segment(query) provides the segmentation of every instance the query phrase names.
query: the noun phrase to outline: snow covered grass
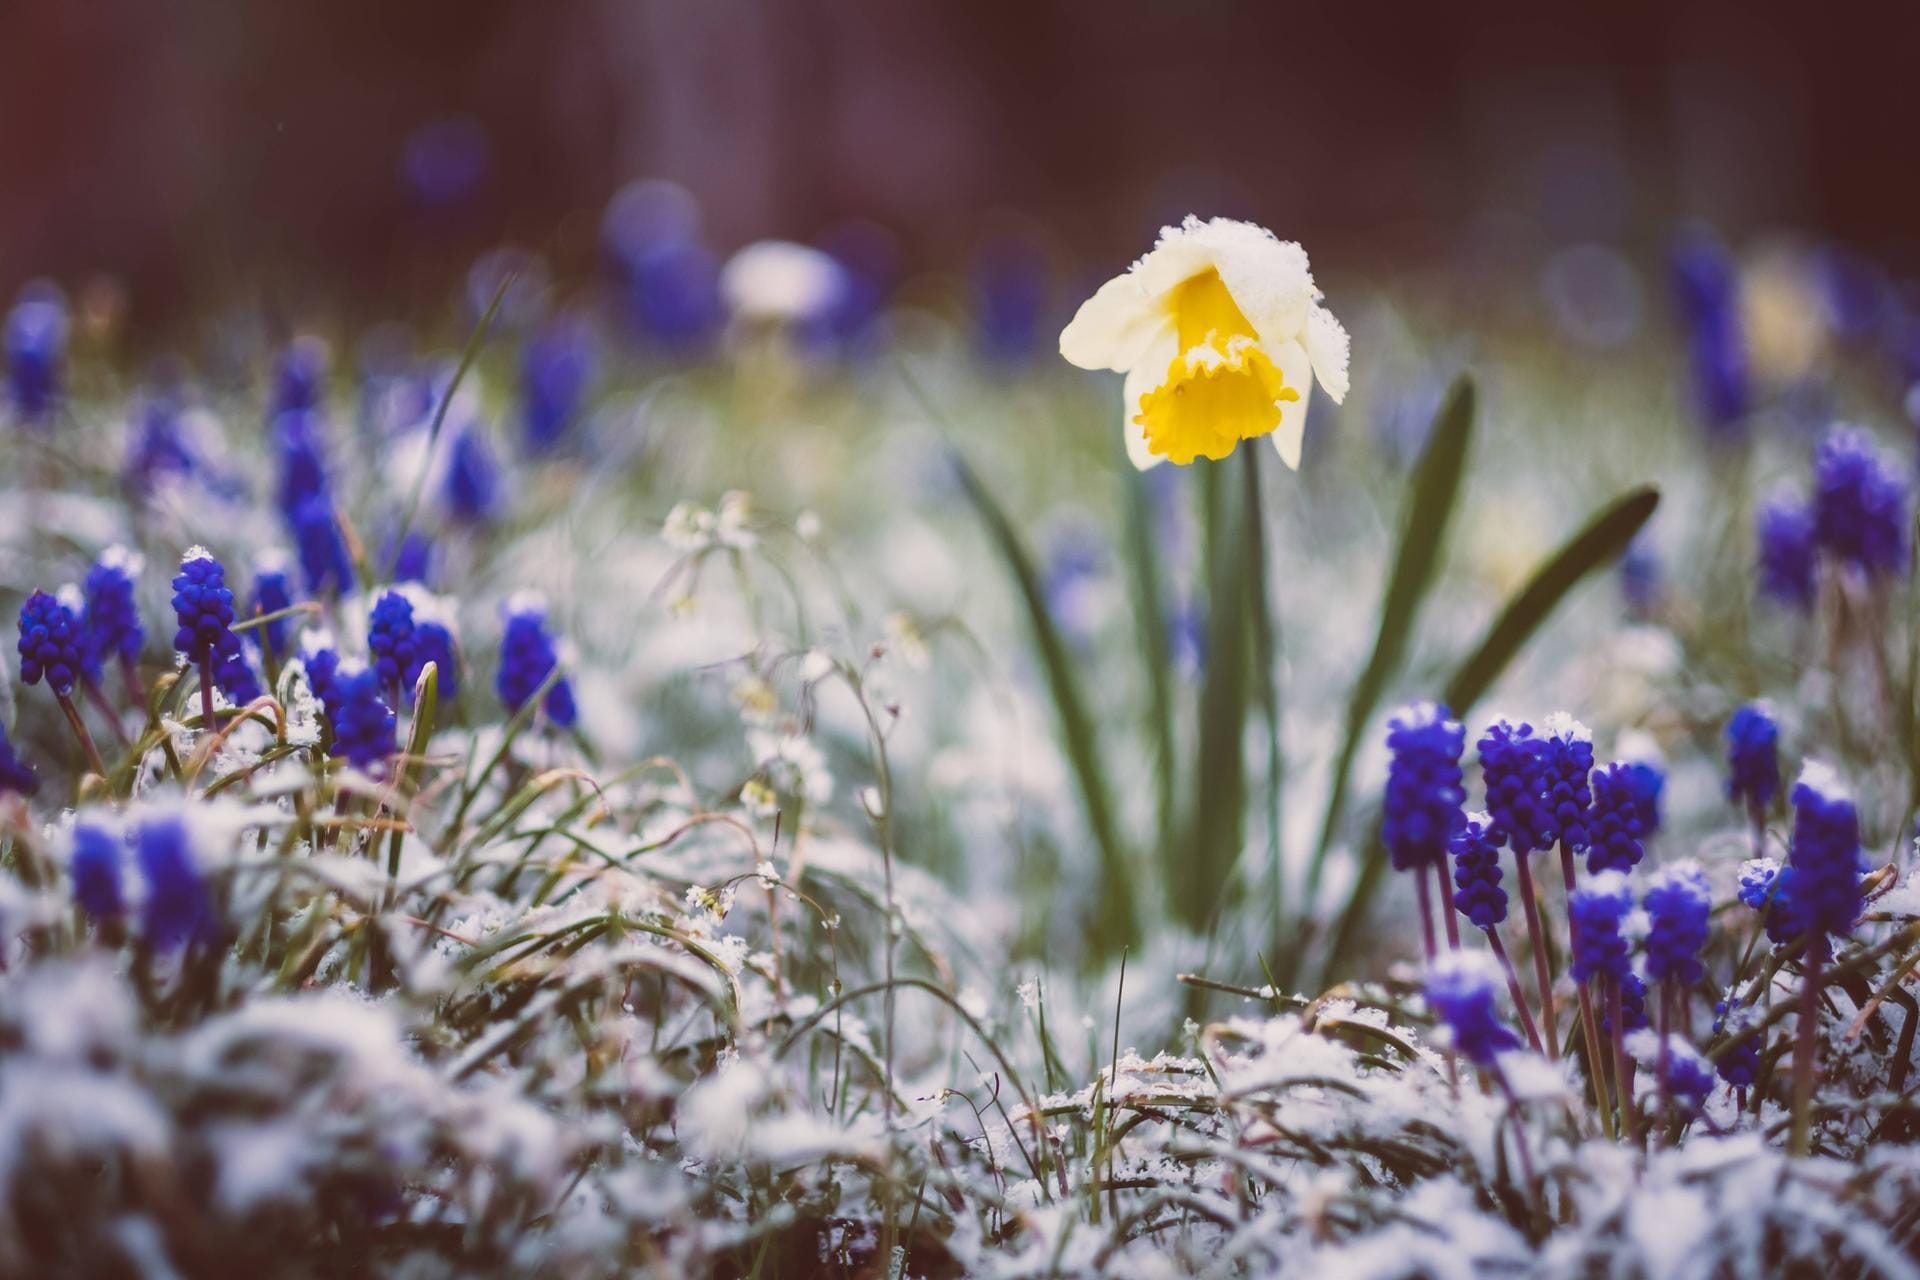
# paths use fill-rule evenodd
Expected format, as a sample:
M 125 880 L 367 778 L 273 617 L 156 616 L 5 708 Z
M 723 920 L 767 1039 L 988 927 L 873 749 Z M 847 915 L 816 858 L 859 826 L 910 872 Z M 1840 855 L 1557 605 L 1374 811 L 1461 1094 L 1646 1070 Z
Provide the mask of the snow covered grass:
M 554 428 L 550 386 L 521 364 L 540 323 L 503 307 L 456 358 L 333 368 L 302 343 L 173 396 L 123 387 L 119 366 L 79 344 L 57 414 L 7 426 L 0 569 L 8 603 L 85 578 L 97 558 L 129 570 L 147 638 L 70 697 L 106 766 L 93 772 L 46 682 L 3 686 L 7 738 L 38 782 L 0 787 L 0 1273 L 25 1275 L 1296 1276 L 1911 1274 L 1920 1271 L 1913 970 L 1920 957 L 1912 590 L 1833 559 L 1805 612 L 1753 600 L 1749 494 L 1776 477 L 1807 486 L 1811 443 L 1782 418 L 1741 444 L 1692 440 L 1657 350 L 1589 376 L 1536 335 L 1491 332 L 1477 383 L 1430 400 L 1408 461 L 1387 381 L 1309 427 L 1303 473 L 1248 458 L 1134 475 L 1091 384 L 1052 369 L 986 376 L 937 316 L 898 316 L 854 355 L 828 356 L 774 322 L 695 364 L 609 358 Z M 1628 895 L 1618 937 L 1634 981 L 1695 958 L 1702 972 L 1653 983 L 1647 1031 L 1586 1026 L 1626 1012 L 1571 974 L 1564 886 L 1543 861 L 1538 934 L 1524 931 L 1508 853 L 1514 991 L 1549 1033 L 1532 1052 L 1500 969 L 1473 960 L 1494 1020 L 1476 1029 L 1426 997 L 1427 949 L 1450 949 L 1427 870 L 1396 872 L 1380 837 L 1391 701 L 1442 700 L 1478 740 L 1493 695 L 1566 744 L 1562 708 L 1592 727 L 1599 761 L 1648 762 L 1666 781 L 1635 872 L 1574 871 L 1576 887 Z M 1868 867 L 1827 954 L 1754 883 L 1769 855 L 1799 867 L 1834 828 L 1790 831 L 1777 756 L 1828 763 L 1812 802 L 1851 806 Z M 247 676 L 176 660 L 169 577 L 197 543 L 224 564 Z M 1774 702 L 1774 789 L 1728 803 L 1723 726 L 1758 694 Z M 1668 935 L 1653 885 L 1687 893 L 1697 862 L 1711 929 Z M 250 609 L 256 564 L 299 563 L 290 606 Z M 321 652 L 378 674 L 346 723 Z M 447 628 L 450 665 L 409 647 L 428 621 Z M 414 631 L 376 603 L 402 578 Z M 1466 808 L 1500 810 L 1469 760 Z M 1356 325 L 1356 345 L 1381 352 L 1386 323 Z M 1642 578 L 1606 580 L 1631 541 Z M 1743 1084 L 1712 1074 L 1752 1050 Z

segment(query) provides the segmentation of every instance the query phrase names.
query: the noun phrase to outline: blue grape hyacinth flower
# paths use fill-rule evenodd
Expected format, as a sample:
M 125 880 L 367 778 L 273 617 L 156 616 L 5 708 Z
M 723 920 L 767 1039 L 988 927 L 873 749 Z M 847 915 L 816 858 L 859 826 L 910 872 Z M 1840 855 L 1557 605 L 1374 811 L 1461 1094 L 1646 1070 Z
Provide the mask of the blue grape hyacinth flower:
M 1814 519 L 1816 543 L 1841 563 L 1852 567 L 1871 578 L 1898 571 L 1905 564 L 1909 537 L 1909 493 L 1903 469 L 1876 447 L 1864 430 L 1838 424 L 1830 429 L 1816 449 Z
M 420 623 L 416 630 L 416 661 L 411 675 L 402 690 L 409 698 L 426 663 L 431 662 L 436 666 L 437 698 L 445 703 L 458 698 L 460 682 L 456 639 L 451 628 L 442 621 L 427 620 Z
M 300 336 L 290 342 L 279 355 L 274 371 L 270 403 L 270 417 L 292 412 L 311 412 L 321 408 L 332 356 L 323 340 L 310 336 Z
M 1489 726 L 1477 744 L 1487 804 L 1494 825 L 1490 835 L 1522 856 L 1552 847 L 1558 837 L 1548 799 L 1550 765 L 1547 743 L 1533 735 L 1532 726 L 1498 719 Z
M 301 638 L 302 665 L 308 687 L 319 702 L 330 725 L 337 721 L 340 709 L 338 676 L 341 659 L 331 634 L 323 629 L 304 633 Z
M 118 831 L 93 821 L 81 821 L 74 825 L 68 865 L 75 903 L 96 922 L 118 919 L 126 913 L 127 905 L 124 884 L 125 851 L 123 839 Z
M 1804 501 L 1789 494 L 1775 494 L 1761 505 L 1756 516 L 1757 570 L 1760 593 L 1788 605 L 1804 613 L 1811 610 L 1818 592 L 1815 514 Z
M 249 617 L 268 617 L 291 608 L 296 603 L 290 565 L 286 557 L 279 553 L 267 553 L 256 559 L 248 612 Z M 252 630 L 251 637 L 264 654 L 270 650 L 276 661 L 284 661 L 291 654 L 292 622 L 291 617 L 281 617 L 263 623 Z
M 205 548 L 195 546 L 184 555 L 180 571 L 173 580 L 172 604 L 178 625 L 173 647 L 190 662 L 216 672 L 241 651 L 239 636 L 231 629 L 236 619 L 233 593 L 226 584 L 224 568 Z
M 1609 870 L 1592 875 L 1585 884 L 1568 896 L 1568 920 L 1573 961 L 1571 972 L 1578 983 L 1603 976 L 1624 982 L 1629 973 L 1629 944 L 1622 929 L 1635 904 L 1626 874 Z
M 419 666 L 413 602 L 401 591 L 387 590 L 376 599 L 369 616 L 367 644 L 371 663 L 378 676 L 383 689 L 396 694 L 409 679 L 409 673 L 417 677 Z
M 1500 845 L 1492 838 L 1492 820 L 1486 813 L 1475 813 L 1467 816 L 1452 838 L 1450 847 L 1454 862 L 1454 907 L 1480 929 L 1493 929 L 1507 918 L 1508 897 L 1501 885 Z
M 1594 764 L 1593 737 L 1587 727 L 1562 711 L 1548 717 L 1540 728 L 1547 749 L 1546 800 L 1552 815 L 1552 830 L 1568 849 L 1577 851 L 1586 848 L 1589 842 L 1588 826 L 1592 799 L 1590 777 Z
M 356 581 L 352 560 L 333 503 L 323 496 L 314 496 L 301 503 L 291 516 L 290 525 L 307 590 L 315 596 L 331 594 L 343 595 L 352 591 Z
M 490 521 L 497 515 L 500 500 L 501 482 L 498 467 L 482 433 L 477 426 L 470 424 L 456 434 L 451 446 L 443 489 L 447 511 L 457 520 L 480 525 Z
M 22 683 L 31 686 L 44 682 L 60 698 L 68 697 L 86 669 L 81 625 L 72 608 L 60 598 L 37 589 L 22 604 L 18 618 L 18 640 L 19 672 Z
M 1661 1083 L 1667 1098 L 1681 1116 L 1689 1117 L 1699 1114 L 1712 1092 L 1715 1081 L 1715 1065 L 1701 1055 L 1680 1035 L 1669 1035 L 1660 1057 Z
M 5 730 L 4 724 L 0 724 L 0 795 L 13 794 L 27 799 L 36 794 L 39 788 L 39 778 L 32 768 L 20 759 Z
M 1751 1088 L 1757 1079 L 1761 1063 L 1764 1034 L 1756 1032 L 1723 1050 L 1717 1060 L 1717 1071 L 1721 1079 L 1736 1089 Z M 1734 1005 L 1730 1000 L 1724 999 L 1716 1003 L 1712 1033 L 1714 1037 L 1737 1035 L 1760 1020 L 1751 1008 Z
M 1866 868 L 1861 848 L 1858 815 L 1849 791 L 1831 769 L 1817 762 L 1807 762 L 1791 793 L 1794 815 L 1787 878 L 1781 889 L 1790 895 L 1794 922 L 1802 931 L 1813 931 L 1823 938 L 1850 934 L 1862 910 L 1862 877 Z
M 137 662 L 144 645 L 145 633 L 135 597 L 135 584 L 145 564 L 139 555 L 118 545 L 105 550 L 90 568 L 82 584 L 83 606 L 82 620 L 93 665 L 101 665 L 110 659 L 126 663 Z
M 194 848 L 188 822 L 183 814 L 166 813 L 145 817 L 135 832 L 135 852 L 145 889 L 142 907 L 142 929 L 149 945 L 163 951 L 198 942 L 211 941 L 217 933 L 213 901 Z
M 8 392 L 14 412 L 25 422 L 41 423 L 50 418 L 62 395 L 69 328 L 67 309 L 58 292 L 47 285 L 30 287 L 9 313 L 5 327 L 5 351 Z
M 1650 980 L 1690 986 L 1705 976 L 1700 954 L 1709 939 L 1712 899 L 1704 874 L 1697 863 L 1685 861 L 1667 866 L 1654 876 L 1642 900 L 1649 924 L 1644 944 L 1647 972 Z
M 1590 783 L 1592 801 L 1588 817 L 1587 867 L 1590 872 L 1608 870 L 1629 871 L 1639 864 L 1644 854 L 1643 840 L 1645 804 L 1630 765 L 1616 761 L 1592 773 Z
M 495 690 L 510 713 L 516 713 L 532 698 L 559 662 L 558 649 L 546 626 L 546 607 L 536 596 L 522 595 L 509 600 L 504 610 L 505 624 Z M 543 709 L 554 725 L 562 729 L 573 727 L 578 717 L 570 683 L 564 676 L 556 681 L 545 697 Z
M 331 716 L 333 727 L 333 754 L 374 776 L 381 774 L 395 747 L 396 715 L 383 696 L 383 687 L 378 672 L 370 667 L 342 662 L 336 672 L 336 713 Z
M 1390 719 L 1387 743 L 1391 757 L 1383 802 L 1382 836 L 1396 869 L 1420 871 L 1445 861 L 1450 840 L 1464 820 L 1463 807 L 1466 797 L 1460 761 L 1464 748 L 1464 729 L 1441 705 L 1421 701 L 1405 708 Z
M 1459 951 L 1444 954 L 1429 967 L 1425 983 L 1426 1000 L 1455 1051 L 1482 1068 L 1493 1066 L 1501 1054 L 1519 1048 L 1521 1038 L 1499 1018 L 1497 1002 L 1502 976 L 1490 958 L 1478 952 Z
M 1750 406 L 1748 355 L 1741 316 L 1738 276 L 1732 257 L 1716 238 L 1702 229 L 1685 234 L 1674 246 L 1671 259 L 1675 296 L 1687 335 L 1693 396 L 1700 419 L 1712 439 L 1730 438 L 1741 431 Z
M 1764 702 L 1752 702 L 1737 708 L 1725 729 L 1729 765 L 1728 796 L 1735 804 L 1744 804 L 1756 818 L 1770 807 L 1780 788 L 1778 749 L 1779 728 L 1770 705 Z
M 569 432 L 583 414 L 591 388 L 595 366 L 591 334 L 578 321 L 562 320 L 550 325 L 525 345 L 520 372 L 520 395 L 522 423 L 528 450 L 540 454 L 554 448 Z

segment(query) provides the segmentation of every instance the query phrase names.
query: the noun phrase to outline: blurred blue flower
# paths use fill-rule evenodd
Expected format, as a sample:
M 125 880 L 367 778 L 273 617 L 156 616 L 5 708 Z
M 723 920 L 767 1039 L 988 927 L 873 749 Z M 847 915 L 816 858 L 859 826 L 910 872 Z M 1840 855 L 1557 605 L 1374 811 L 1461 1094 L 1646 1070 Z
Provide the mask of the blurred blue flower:
M 1621 1001 L 1623 1031 L 1628 1033 L 1648 1027 L 1649 1023 L 1646 1008 L 1647 984 L 1637 973 L 1630 971 L 1619 982 Z M 1610 1039 L 1613 1034 L 1610 1000 L 1607 1009 L 1599 1018 L 1602 1033 Z
M 1754 814 L 1763 813 L 1771 804 L 1779 789 L 1778 726 L 1769 705 L 1763 702 L 1753 702 L 1736 709 L 1725 730 L 1729 764 L 1728 797 L 1734 804 L 1745 804 Z
M 126 906 L 123 878 L 125 856 L 123 842 L 118 833 L 95 823 L 83 821 L 73 827 L 69 870 L 75 903 L 95 922 L 115 919 L 125 914 Z
M 176 395 L 162 391 L 143 395 L 135 414 L 136 422 L 129 446 L 126 464 L 126 479 L 132 491 L 140 495 L 149 495 L 163 476 L 181 477 L 193 474 L 197 464 L 183 427 L 181 403 Z
M 411 530 L 401 539 L 397 552 L 391 552 L 394 563 L 394 579 L 398 582 L 411 582 L 423 585 L 429 585 L 435 548 L 431 539 L 423 532 Z
M 8 315 L 5 328 L 6 369 L 9 395 L 15 413 L 25 421 L 39 423 L 49 418 L 62 393 L 69 327 L 67 308 L 57 291 L 46 285 L 29 286 Z
M 150 816 L 140 823 L 135 836 L 136 859 L 145 885 L 142 914 L 145 941 L 156 950 L 168 950 L 186 944 L 211 940 L 217 932 L 211 896 L 193 849 L 185 819 L 176 815 Z
M 1715 1077 L 1714 1065 L 1678 1035 L 1670 1035 L 1661 1059 L 1664 1069 L 1662 1083 L 1668 1098 L 1680 1115 L 1689 1117 L 1698 1113 L 1705 1104 L 1713 1089 Z
M 1757 1079 L 1761 1062 L 1764 1034 L 1756 1033 L 1722 1050 L 1717 1060 L 1717 1072 L 1721 1079 L 1737 1090 L 1751 1087 Z M 1715 1038 L 1740 1032 L 1756 1021 L 1747 1010 L 1730 1012 L 1730 1002 L 1724 999 L 1716 1003 L 1712 1033 Z
M 517 713 L 532 698 L 558 663 L 558 651 L 546 627 L 545 608 L 525 597 L 508 602 L 495 690 L 510 713 Z M 571 728 L 577 720 L 577 710 L 569 681 L 563 675 L 547 693 L 543 706 L 546 715 L 558 728 Z
M 1666 779 L 1665 771 L 1661 765 L 1649 760 L 1632 760 L 1621 765 L 1621 771 L 1635 798 L 1641 827 L 1640 836 L 1643 841 L 1651 839 L 1660 829 L 1662 822 L 1662 800 Z
M 1571 971 L 1576 982 L 1583 983 L 1595 977 L 1607 977 L 1623 982 L 1629 974 L 1629 944 L 1621 929 L 1634 905 L 1627 875 L 1618 871 L 1602 871 L 1590 877 L 1585 884 L 1569 895 L 1567 911 L 1573 961 Z
M 268 616 L 291 608 L 296 601 L 290 575 L 282 561 L 277 556 L 256 566 L 249 603 L 248 617 Z M 290 654 L 292 618 L 284 617 L 263 623 L 250 633 L 256 646 L 271 651 L 277 661 L 284 661 Z
M 1837 559 L 1873 577 L 1892 572 L 1905 566 L 1909 535 L 1908 483 L 1901 469 L 1875 446 L 1869 436 L 1859 428 L 1836 424 L 1817 447 L 1815 463 L 1814 533 L 1817 544 Z
M 1811 761 L 1805 767 L 1790 796 L 1794 811 L 1788 870 L 1792 873 L 1782 886 L 1790 894 L 1793 922 L 1800 932 L 1814 931 L 1823 936 L 1850 934 L 1862 910 L 1861 880 L 1866 865 L 1861 851 L 1858 816 L 1851 797 L 1832 770 Z
M 1644 539 L 1636 539 L 1621 558 L 1618 571 L 1622 602 L 1629 619 L 1635 622 L 1648 622 L 1658 613 L 1662 592 L 1662 568 L 1658 555 Z
M 551 324 L 524 345 L 520 374 L 520 395 L 522 423 L 529 452 L 540 453 L 555 447 L 583 415 L 594 374 L 594 354 L 590 332 L 578 321 L 562 321 Z
M 39 780 L 35 772 L 19 758 L 5 730 L 4 724 L 0 724 L 0 795 L 13 794 L 29 798 L 38 792 Z
M 313 496 L 302 503 L 292 513 L 290 522 L 303 577 L 311 594 L 317 596 L 346 594 L 352 591 L 356 578 L 351 558 L 332 503 L 324 496 Z
M 1698 956 L 1708 941 L 1712 900 L 1705 878 L 1697 864 L 1682 862 L 1665 867 L 1653 877 L 1642 901 L 1649 921 L 1645 944 L 1647 973 L 1651 980 L 1691 986 L 1704 976 L 1704 967 Z
M 288 343 L 276 360 L 270 397 L 268 416 L 270 421 L 276 421 L 288 413 L 315 414 L 323 405 L 331 356 L 324 342 L 311 336 L 301 336 Z
M 1695 404 L 1710 437 L 1723 438 L 1741 431 L 1750 406 L 1749 359 L 1741 316 L 1737 268 L 1724 247 L 1706 231 L 1694 231 L 1683 236 L 1675 245 L 1671 257 L 1676 301 L 1687 335 Z
M 448 116 L 422 123 L 407 136 L 402 153 L 400 170 L 406 192 L 423 206 L 437 210 L 465 205 L 480 193 L 488 177 L 492 159 L 490 139 L 481 123 L 470 116 Z
M 719 258 L 696 240 L 697 206 L 685 189 L 655 180 L 632 183 L 617 194 L 607 209 L 602 230 L 603 242 L 625 315 L 632 329 L 650 344 L 674 353 L 686 353 L 703 345 L 717 333 L 722 319 Z
M 331 716 L 334 737 L 332 753 L 368 773 L 378 777 L 395 748 L 396 715 L 384 697 L 379 673 L 370 667 L 348 668 L 343 665 L 336 672 L 335 709 Z
M 983 359 L 996 364 L 1015 364 L 1032 359 L 1041 347 L 1047 316 L 1051 284 L 1049 263 L 1043 247 L 1030 237 L 1010 235 L 993 239 L 982 246 L 973 262 L 973 285 L 978 349 Z
M 1430 966 L 1425 983 L 1425 997 L 1439 1023 L 1449 1031 L 1453 1049 L 1482 1068 L 1493 1065 L 1501 1054 L 1519 1047 L 1519 1037 L 1501 1021 L 1497 1007 L 1498 974 L 1480 954 L 1471 952 L 1449 952 Z
M 1787 494 L 1776 494 L 1763 503 L 1756 516 L 1759 588 L 1763 594 L 1806 612 L 1812 608 L 1817 592 L 1817 566 L 1814 513 L 1807 504 Z
M 495 517 L 499 503 L 500 480 L 497 466 L 478 426 L 470 425 L 458 432 L 452 443 L 444 489 L 448 509 L 456 519 L 473 523 L 486 523 Z
M 410 698 L 425 664 L 430 661 L 436 665 L 437 697 L 441 702 L 449 702 L 459 697 L 460 685 L 457 651 L 453 636 L 448 627 L 438 621 L 422 621 L 415 630 L 415 662 L 403 686 L 403 696 Z
M 82 622 L 94 666 L 111 658 L 126 662 L 137 661 L 143 647 L 145 634 L 135 597 L 135 577 L 141 566 L 139 556 L 116 545 L 106 550 L 89 569 L 82 586 L 84 605 Z

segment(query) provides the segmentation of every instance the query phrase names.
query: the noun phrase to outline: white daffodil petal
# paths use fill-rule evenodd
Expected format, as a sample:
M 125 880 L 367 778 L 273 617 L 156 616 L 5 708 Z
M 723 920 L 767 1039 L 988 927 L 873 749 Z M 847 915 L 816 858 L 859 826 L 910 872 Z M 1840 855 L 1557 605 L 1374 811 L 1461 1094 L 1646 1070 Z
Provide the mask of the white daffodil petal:
M 1299 470 L 1305 426 L 1314 380 L 1313 367 L 1306 350 L 1298 341 L 1288 340 L 1280 343 L 1262 343 L 1263 349 L 1281 371 L 1287 388 L 1298 391 L 1298 399 L 1279 401 L 1280 420 L 1270 437 L 1282 460 L 1290 469 Z
M 1164 308 L 1146 292 L 1137 276 L 1130 273 L 1108 281 L 1078 309 L 1073 319 L 1061 333 L 1059 345 L 1062 358 L 1083 369 L 1125 372 L 1137 363 L 1144 348 L 1172 323 Z
M 1316 303 L 1309 309 L 1303 341 L 1314 371 L 1334 403 L 1342 403 L 1348 389 L 1349 338 L 1343 326 L 1328 310 Z
M 1273 342 L 1299 337 L 1307 323 L 1309 307 L 1319 296 L 1311 275 L 1307 254 L 1298 243 L 1278 240 L 1270 231 L 1251 223 L 1218 217 L 1204 222 L 1191 216 L 1179 228 L 1165 228 L 1158 253 L 1166 253 L 1185 263 L 1198 253 L 1216 270 L 1240 310 L 1264 341 Z
M 1138 421 L 1142 398 L 1165 381 L 1169 367 L 1179 353 L 1177 338 L 1170 327 L 1149 347 L 1135 366 L 1127 372 L 1123 387 L 1122 426 L 1128 457 L 1137 470 L 1145 471 L 1167 460 L 1151 452 L 1146 439 L 1144 426 Z

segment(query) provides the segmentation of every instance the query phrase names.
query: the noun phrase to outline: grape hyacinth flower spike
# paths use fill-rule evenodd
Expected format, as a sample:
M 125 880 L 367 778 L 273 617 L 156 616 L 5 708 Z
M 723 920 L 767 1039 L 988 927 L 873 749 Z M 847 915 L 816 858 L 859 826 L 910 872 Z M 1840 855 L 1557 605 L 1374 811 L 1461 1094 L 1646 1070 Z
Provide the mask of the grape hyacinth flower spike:
M 1830 767 L 1809 761 L 1790 794 L 1794 815 L 1789 862 L 1774 895 L 1787 895 L 1787 916 L 1806 939 L 1802 956 L 1801 1003 L 1796 1051 L 1792 1151 L 1804 1155 L 1808 1149 L 1809 1119 L 1823 967 L 1832 954 L 1831 936 L 1850 934 L 1862 910 L 1862 858 L 1858 814 L 1849 791 Z
M 418 673 L 419 665 L 413 602 L 404 592 L 390 589 L 378 595 L 369 614 L 367 645 L 371 663 L 391 704 L 397 707 L 403 687 Z
M 184 555 L 180 571 L 173 580 L 172 604 L 178 624 L 173 647 L 198 669 L 204 728 L 214 728 L 214 691 L 217 682 L 238 688 L 244 667 L 239 637 L 232 629 L 235 619 L 233 592 L 226 586 L 224 569 L 206 548 L 195 546 Z M 239 672 L 233 665 L 240 659 Z
M 395 747 L 396 718 L 393 710 L 384 699 L 381 678 L 377 669 L 357 663 L 342 662 L 337 669 L 336 699 L 337 713 L 333 716 L 334 730 L 333 754 L 372 776 L 380 777 Z
M 0 796 L 11 794 L 28 799 L 38 792 L 39 778 L 30 767 L 20 760 L 13 745 L 6 734 L 4 724 L 0 724 Z
M 103 927 L 112 927 L 126 914 L 127 904 L 124 883 L 125 848 L 120 832 L 98 822 L 88 820 L 75 823 L 71 836 L 72 842 L 68 865 L 74 901 L 87 916 Z
M 48 422 L 61 397 L 69 327 L 67 308 L 57 291 L 42 283 L 25 292 L 6 318 L 5 351 L 8 392 L 14 412 L 21 421 L 36 425 Z
M 71 696 L 74 688 L 85 672 L 81 624 L 69 604 L 44 591 L 35 590 L 22 605 L 18 617 L 19 674 L 22 683 L 29 686 L 44 683 L 53 692 L 93 772 L 105 777 L 107 770 Z
M 1652 880 L 1642 902 L 1649 923 L 1645 940 L 1646 966 L 1649 979 L 1660 984 L 1658 1019 L 1662 1058 L 1659 1076 L 1662 1115 L 1666 1114 L 1669 1071 L 1666 1055 L 1675 1004 L 1684 1004 L 1687 990 L 1705 974 L 1699 955 L 1709 936 L 1712 901 L 1705 877 L 1697 863 L 1685 861 L 1663 868 Z
M 1387 742 L 1391 757 L 1383 805 L 1382 837 L 1396 870 L 1414 873 L 1428 961 L 1432 961 L 1436 948 L 1429 876 L 1438 875 L 1450 949 L 1458 949 L 1458 928 L 1451 911 L 1445 911 L 1445 868 L 1449 842 L 1463 821 L 1464 788 L 1460 761 L 1464 748 L 1464 729 L 1443 707 L 1427 701 L 1408 706 L 1390 720 Z
M 1551 848 L 1558 838 L 1549 801 L 1550 748 L 1544 740 L 1535 736 L 1531 725 L 1496 717 L 1477 743 L 1488 813 L 1492 822 L 1487 834 L 1496 846 L 1505 843 L 1515 854 L 1517 887 L 1527 928 L 1540 1006 L 1541 1035 L 1549 1057 L 1558 1057 L 1557 1019 L 1551 974 L 1529 858 L 1532 853 Z
M 1820 442 L 1815 455 L 1814 535 L 1817 544 L 1839 562 L 1875 582 L 1905 566 L 1909 534 L 1908 487 L 1901 467 L 1877 448 L 1868 434 L 1860 428 L 1836 424 Z
M 1776 494 L 1762 504 L 1756 517 L 1757 567 L 1759 592 L 1804 614 L 1811 612 L 1817 593 L 1817 556 L 1814 515 L 1805 502 L 1790 493 Z
M 248 609 L 249 620 L 257 620 L 249 635 L 272 676 L 290 655 L 292 628 L 290 617 L 284 616 L 295 604 L 290 561 L 280 552 L 268 552 L 256 559 Z
M 1508 897 L 1501 887 L 1500 848 L 1491 835 L 1493 822 L 1486 813 L 1468 814 L 1450 841 L 1456 890 L 1452 900 L 1455 908 L 1483 931 L 1506 979 L 1509 991 L 1530 1044 L 1537 1053 L 1545 1050 L 1512 961 L 1497 930 L 1507 915 Z
M 147 946 L 164 951 L 215 939 L 218 929 L 212 896 L 195 851 L 189 822 L 183 813 L 163 813 L 143 819 L 134 834 L 135 859 L 143 880 L 142 928 Z
M 1734 712 L 1725 730 L 1729 765 L 1728 796 L 1733 803 L 1745 805 L 1751 826 L 1753 856 L 1757 858 L 1764 853 L 1764 831 L 1766 814 L 1780 788 L 1778 749 L 1779 728 L 1771 708 L 1765 701 L 1744 704 Z
M 137 666 L 146 639 L 135 596 L 135 585 L 144 568 L 143 557 L 121 546 L 112 546 L 103 552 L 86 574 L 82 587 L 84 601 L 83 624 L 95 665 L 103 667 L 110 659 L 119 666 L 127 695 L 137 710 L 145 711 L 146 701 Z
M 517 714 L 533 698 L 560 662 L 558 650 L 546 626 L 546 607 L 539 597 L 527 593 L 511 598 L 504 607 L 505 623 L 495 690 L 510 714 Z M 569 680 L 562 674 L 547 691 L 541 709 L 557 728 L 570 729 L 577 721 L 577 709 Z
M 1591 774 L 1592 803 L 1588 821 L 1587 867 L 1590 874 L 1606 870 L 1631 871 L 1644 857 L 1643 834 L 1645 806 L 1631 766 L 1623 762 L 1614 762 Z

